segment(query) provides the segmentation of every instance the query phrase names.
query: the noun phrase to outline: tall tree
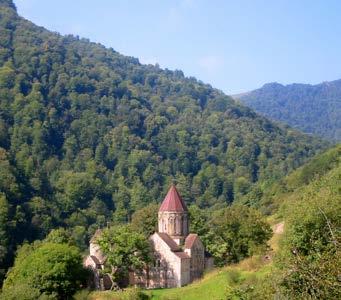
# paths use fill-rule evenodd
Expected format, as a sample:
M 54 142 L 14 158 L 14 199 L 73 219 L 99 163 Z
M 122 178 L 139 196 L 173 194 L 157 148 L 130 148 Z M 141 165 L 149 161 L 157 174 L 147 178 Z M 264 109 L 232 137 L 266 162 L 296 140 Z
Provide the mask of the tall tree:
M 147 238 L 143 235 L 134 231 L 127 225 L 122 225 L 116 226 L 104 230 L 98 239 L 97 242 L 102 250 L 106 257 L 106 262 L 108 273 L 114 282 L 118 281 L 123 277 L 128 276 L 128 271 L 135 271 L 144 269 L 151 260 L 151 248 Z

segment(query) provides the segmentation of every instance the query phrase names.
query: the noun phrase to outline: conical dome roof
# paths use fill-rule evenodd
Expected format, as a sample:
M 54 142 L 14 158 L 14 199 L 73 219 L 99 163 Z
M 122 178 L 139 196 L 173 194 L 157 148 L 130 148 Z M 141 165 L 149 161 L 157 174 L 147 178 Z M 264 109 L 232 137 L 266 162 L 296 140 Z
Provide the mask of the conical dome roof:
M 187 211 L 187 209 L 186 205 L 182 199 L 175 186 L 176 185 L 172 185 L 169 190 L 167 194 L 160 207 L 159 211 L 167 211 L 182 212 Z

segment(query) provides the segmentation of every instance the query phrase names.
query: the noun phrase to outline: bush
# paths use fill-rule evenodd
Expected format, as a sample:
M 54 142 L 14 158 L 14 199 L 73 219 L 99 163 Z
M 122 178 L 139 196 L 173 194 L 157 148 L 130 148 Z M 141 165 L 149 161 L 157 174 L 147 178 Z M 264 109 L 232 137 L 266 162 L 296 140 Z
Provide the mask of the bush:
M 34 294 L 38 291 L 42 294 L 50 295 L 57 298 L 66 299 L 74 294 L 80 287 L 86 278 L 86 272 L 83 268 L 82 263 L 82 258 L 77 248 L 64 244 L 44 243 L 36 246 L 32 245 L 23 247 L 19 251 L 13 268 L 9 272 L 3 286 L 3 291 L 5 295 L 10 293 L 11 290 L 16 290 L 18 286 L 23 285 L 22 289 L 29 287 L 34 290 Z M 27 293 L 29 296 L 33 293 Z
M 28 284 L 17 284 L 14 288 L 10 288 L 4 289 L 2 293 L 0 294 L 0 298 L 3 300 L 18 300 L 16 299 L 25 300 L 34 300 L 38 299 L 41 295 L 39 289 L 34 288 Z

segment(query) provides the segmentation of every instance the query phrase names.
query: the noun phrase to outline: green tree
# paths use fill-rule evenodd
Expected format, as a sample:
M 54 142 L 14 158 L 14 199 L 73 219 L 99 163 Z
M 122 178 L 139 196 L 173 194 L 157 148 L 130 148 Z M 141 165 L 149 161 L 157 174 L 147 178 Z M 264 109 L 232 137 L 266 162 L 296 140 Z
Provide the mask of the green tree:
M 141 233 L 148 238 L 150 235 L 157 231 L 158 217 L 158 213 L 159 205 L 155 203 L 152 203 L 137 211 L 132 215 L 132 219 L 130 224 L 132 229 L 137 232 Z
M 118 281 L 123 277 L 127 276 L 129 271 L 143 270 L 151 259 L 151 247 L 146 237 L 142 234 L 136 232 L 126 225 L 119 225 L 104 230 L 98 240 L 98 244 L 107 258 L 106 263 L 108 269 L 108 273 L 114 282 Z
M 82 258 L 77 248 L 64 244 L 44 243 L 40 245 L 25 246 L 21 248 L 18 253 L 13 267 L 9 272 L 3 286 L 4 293 L 7 293 L 8 290 L 15 289 L 16 285 L 26 284 L 43 294 L 54 296 L 57 299 L 66 299 L 74 294 L 80 287 L 86 277 L 86 273 L 82 266 Z
M 44 242 L 50 243 L 61 244 L 67 244 L 74 245 L 75 242 L 73 240 L 70 236 L 70 232 L 67 229 L 63 228 L 58 228 L 50 231 L 50 232 L 44 240 Z
M 212 215 L 210 223 L 210 230 L 209 235 L 210 239 L 207 245 L 208 250 L 212 253 L 215 258 L 218 265 L 225 264 L 229 262 L 237 262 L 256 253 L 260 250 L 265 248 L 268 240 L 272 236 L 272 231 L 269 225 L 258 211 L 252 208 L 238 205 L 219 210 Z
M 205 213 L 205 211 L 200 209 L 199 207 L 195 205 L 191 205 L 188 209 L 189 209 L 190 225 L 190 231 L 199 235 L 205 244 L 208 233 L 210 229 L 208 223 L 209 218 L 208 217 L 207 213 Z
M 7 254 L 9 242 L 9 228 L 8 224 L 9 218 L 9 205 L 5 195 L 2 193 L 0 193 L 0 265 L 3 266 L 5 265 L 5 259 Z M 5 270 L 2 266 L 0 269 L 0 278 L 2 279 L 5 273 Z
M 0 298 L 3 300 L 18 300 L 16 299 L 25 300 L 30 300 L 45 299 L 42 296 L 41 292 L 37 288 L 33 288 L 30 284 L 24 283 L 25 284 L 19 283 L 15 285 L 15 288 L 11 288 L 5 289 L 0 293 Z M 47 299 L 53 299 L 53 298 L 46 295 L 44 295 L 46 300 Z

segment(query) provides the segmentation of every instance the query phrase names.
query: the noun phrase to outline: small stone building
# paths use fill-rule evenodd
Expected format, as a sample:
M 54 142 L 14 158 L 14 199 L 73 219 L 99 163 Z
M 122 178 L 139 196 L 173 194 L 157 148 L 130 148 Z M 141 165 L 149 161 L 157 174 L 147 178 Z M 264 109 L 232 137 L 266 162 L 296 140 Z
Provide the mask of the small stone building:
M 101 230 L 98 229 L 93 236 L 90 241 L 90 254 L 85 258 L 84 262 L 84 266 L 91 270 L 93 277 L 90 284 L 94 288 L 98 290 L 109 290 L 112 286 L 112 282 L 111 278 L 107 275 L 103 274 L 104 266 L 106 258 L 104 256 L 100 248 L 96 242 L 96 239 L 101 235 Z
M 131 274 L 129 279 L 130 284 L 146 288 L 163 288 L 180 287 L 188 284 L 194 280 L 200 278 L 203 274 L 204 270 L 213 267 L 213 262 L 212 258 L 206 255 L 204 247 L 198 235 L 194 233 L 189 233 L 189 217 L 187 208 L 185 204 L 174 185 L 172 185 L 160 207 L 158 214 L 158 232 L 155 232 L 149 239 L 151 243 L 154 254 L 154 264 L 148 266 L 145 270 Z M 90 254 L 85 261 L 85 265 L 92 267 L 96 264 L 95 259 L 97 258 L 99 262 L 105 261 L 98 247 L 95 243 L 95 239 L 92 239 L 90 245 Z M 101 284 L 96 284 L 96 287 L 101 288 Z

